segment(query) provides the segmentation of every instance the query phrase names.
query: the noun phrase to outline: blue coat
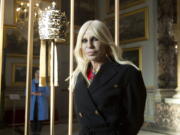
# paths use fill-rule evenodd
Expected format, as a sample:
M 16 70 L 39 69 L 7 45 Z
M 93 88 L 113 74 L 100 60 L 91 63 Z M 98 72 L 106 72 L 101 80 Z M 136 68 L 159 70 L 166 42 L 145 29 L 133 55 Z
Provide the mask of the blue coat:
M 35 102 L 37 99 L 38 107 L 38 120 L 47 120 L 49 117 L 49 111 L 48 113 L 49 107 L 48 100 L 49 92 L 49 88 L 47 87 L 39 87 L 37 91 L 35 85 L 35 79 L 33 79 L 32 82 L 32 92 L 41 92 L 42 94 L 42 96 L 39 96 L 31 95 L 31 99 L 30 112 L 30 120 L 34 120 L 34 114 Z

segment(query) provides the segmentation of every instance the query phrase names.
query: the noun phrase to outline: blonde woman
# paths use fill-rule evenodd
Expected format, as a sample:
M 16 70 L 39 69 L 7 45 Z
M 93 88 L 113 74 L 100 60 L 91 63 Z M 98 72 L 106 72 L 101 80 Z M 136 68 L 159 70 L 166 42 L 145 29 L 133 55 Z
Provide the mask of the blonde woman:
M 130 62 L 122 60 L 120 48 L 114 44 L 112 36 L 106 25 L 100 21 L 96 20 L 86 22 L 80 29 L 77 39 L 77 42 L 75 50 L 75 55 L 77 63 L 77 66 L 73 74 L 72 80 L 73 84 L 71 84 L 73 87 L 75 99 L 75 107 L 77 114 L 77 116 L 81 126 L 80 135 L 92 135 L 90 134 L 99 135 L 137 135 L 138 132 L 143 123 L 144 119 L 144 111 L 146 95 L 146 89 L 142 77 L 141 73 L 137 67 Z

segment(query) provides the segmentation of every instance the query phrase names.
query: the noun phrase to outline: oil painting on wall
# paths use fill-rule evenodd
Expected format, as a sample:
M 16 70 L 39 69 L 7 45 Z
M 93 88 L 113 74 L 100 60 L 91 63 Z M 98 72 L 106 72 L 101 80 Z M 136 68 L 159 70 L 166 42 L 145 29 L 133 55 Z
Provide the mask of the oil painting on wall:
M 145 0 L 120 0 L 120 9 L 123 9 L 131 7 L 136 5 L 141 4 L 145 2 Z M 113 13 L 115 8 L 114 9 L 115 5 L 115 0 L 106 0 L 105 6 L 106 4 L 106 9 L 107 13 Z
M 122 14 L 120 18 L 120 40 L 122 44 L 125 43 L 133 42 L 138 41 L 144 40 L 148 39 L 148 9 L 146 8 L 142 8 L 144 9 L 140 9 L 124 14 Z
M 147 8 L 144 8 L 136 10 L 123 14 L 120 15 L 120 44 L 130 43 L 131 42 L 135 42 L 145 40 L 149 39 L 148 38 L 148 10 Z M 114 15 L 113 17 L 107 18 L 105 21 L 105 22 L 110 30 L 114 38 L 114 27 L 115 23 L 114 20 L 115 20 Z
M 12 67 L 13 67 L 12 70 L 12 86 L 25 86 L 26 80 L 26 71 L 27 67 L 26 69 L 26 64 L 13 64 Z M 39 68 L 38 65 L 34 65 L 33 68 L 32 74 L 34 75 L 36 70 Z
M 142 3 L 146 1 L 144 0 L 120 0 L 121 9 L 128 8 Z
M 141 69 L 142 69 L 142 49 L 138 47 L 136 48 L 125 48 L 123 49 L 123 53 L 122 57 L 126 60 L 129 60 L 130 61 L 134 64 Z
M 5 27 L 4 36 L 4 45 L 6 48 L 6 50 L 7 54 L 22 55 L 27 55 L 27 32 L 26 30 L 22 31 L 16 27 L 12 28 Z M 35 34 L 33 45 L 34 48 L 33 51 L 34 56 L 39 56 L 40 50 L 40 41 L 39 36 Z

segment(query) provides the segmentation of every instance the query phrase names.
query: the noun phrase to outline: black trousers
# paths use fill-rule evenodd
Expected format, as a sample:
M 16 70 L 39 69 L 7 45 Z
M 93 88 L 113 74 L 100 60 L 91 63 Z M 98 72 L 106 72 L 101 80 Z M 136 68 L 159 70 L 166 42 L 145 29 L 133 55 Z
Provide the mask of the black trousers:
M 128 133 L 128 130 L 127 132 L 126 127 L 124 127 L 118 126 L 120 127 L 114 126 L 108 126 L 92 127 L 85 127 L 81 125 L 81 129 L 80 130 L 79 135 L 138 135 L 133 133 Z
M 31 131 L 34 133 L 38 133 L 39 131 L 39 134 L 42 128 L 42 124 L 40 120 L 38 120 L 38 103 L 36 100 L 35 104 L 34 113 L 34 120 L 31 121 Z
M 121 135 L 118 129 L 117 129 L 113 127 L 104 126 L 102 127 L 93 128 L 81 127 L 79 134 L 80 135 Z M 123 135 L 125 135 L 124 133 Z

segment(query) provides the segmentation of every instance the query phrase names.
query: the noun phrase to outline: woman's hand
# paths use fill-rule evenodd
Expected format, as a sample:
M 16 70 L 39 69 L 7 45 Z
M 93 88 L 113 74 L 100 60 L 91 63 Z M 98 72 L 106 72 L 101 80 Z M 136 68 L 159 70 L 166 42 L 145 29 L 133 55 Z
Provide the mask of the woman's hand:
M 42 96 L 42 93 L 40 92 L 31 92 L 31 95 L 40 96 Z

